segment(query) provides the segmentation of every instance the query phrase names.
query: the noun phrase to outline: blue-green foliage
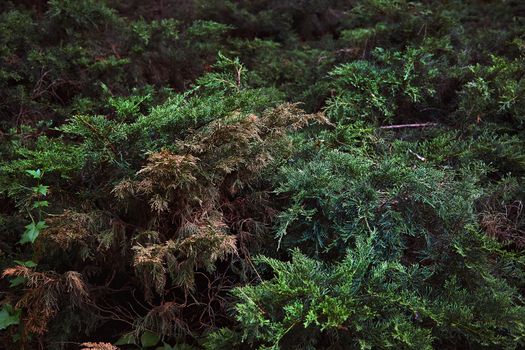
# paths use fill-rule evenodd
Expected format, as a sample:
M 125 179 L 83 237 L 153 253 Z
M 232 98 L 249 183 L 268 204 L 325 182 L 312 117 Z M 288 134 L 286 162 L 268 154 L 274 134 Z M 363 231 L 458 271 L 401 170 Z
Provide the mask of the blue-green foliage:
M 524 98 L 525 84 L 523 77 L 525 62 L 522 57 L 513 59 L 509 59 L 504 57 L 491 56 L 491 62 L 487 65 L 476 64 L 468 67 L 469 74 L 471 78 L 465 84 L 460 92 L 461 99 L 459 113 L 477 121 L 485 120 L 494 121 L 511 119 L 519 129 L 523 129 L 525 110 L 523 110 L 525 104 Z
M 241 339 L 247 343 L 258 344 L 260 349 L 280 348 L 327 349 L 337 345 L 344 349 L 395 348 L 432 349 L 443 340 L 447 342 L 452 337 L 458 339 L 456 344 L 468 344 L 482 346 L 515 347 L 515 340 L 523 337 L 523 307 L 514 305 L 513 289 L 502 280 L 489 276 L 480 276 L 476 283 L 462 285 L 456 276 L 448 276 L 439 287 L 433 288 L 433 268 L 414 265 L 408 266 L 392 261 L 384 261 L 374 242 L 376 233 L 372 232 L 368 237 L 362 237 L 337 265 L 328 265 L 306 257 L 295 250 L 289 263 L 261 257 L 258 262 L 269 265 L 275 277 L 256 286 L 239 289 L 234 292 L 240 302 L 235 309 L 242 331 Z M 476 265 L 465 258 L 470 273 L 476 274 Z M 503 308 L 509 313 L 505 317 L 500 313 Z M 471 231 L 479 239 L 484 239 Z
M 338 94 L 327 102 L 327 112 L 333 119 L 344 122 L 348 120 L 353 121 L 361 119 L 383 122 L 393 121 L 402 107 L 408 103 L 417 106 L 428 102 L 435 93 L 432 82 L 439 72 L 432 65 L 432 55 L 421 49 L 410 48 L 403 52 L 396 51 L 390 52 L 377 47 L 372 54 L 378 60 L 376 64 L 363 60 L 358 60 L 338 66 L 328 74 L 331 79 L 331 85 Z M 420 80 L 420 76 L 425 76 L 425 80 Z

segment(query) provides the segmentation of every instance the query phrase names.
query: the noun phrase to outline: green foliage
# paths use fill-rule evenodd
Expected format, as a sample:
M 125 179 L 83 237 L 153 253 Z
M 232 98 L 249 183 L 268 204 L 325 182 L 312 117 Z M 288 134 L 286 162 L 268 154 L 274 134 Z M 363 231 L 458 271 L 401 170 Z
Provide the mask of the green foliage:
M 432 67 L 432 55 L 420 49 L 409 48 L 404 52 L 395 51 L 389 52 L 377 47 L 372 53 L 378 63 L 377 65 L 362 60 L 344 64 L 337 67 L 329 73 L 331 84 L 337 95 L 327 102 L 327 112 L 330 117 L 342 122 L 346 121 L 365 120 L 377 122 L 392 121 L 400 112 L 404 112 L 401 108 L 408 103 L 417 105 L 431 98 L 435 92 L 432 87 L 432 81 L 437 75 L 438 71 Z M 421 76 L 426 77 L 424 82 L 418 81 Z
M 291 263 L 262 257 L 258 261 L 270 265 L 275 277 L 256 286 L 244 287 L 234 291 L 239 301 L 235 308 L 243 342 L 258 348 L 307 348 L 326 349 L 341 345 L 344 349 L 365 348 L 421 348 L 430 349 L 451 344 L 465 344 L 513 348 L 522 343 L 525 335 L 522 321 L 525 311 L 513 294 L 515 290 L 503 280 L 494 275 L 484 275 L 488 256 L 491 252 L 484 247 L 483 237 L 474 231 L 468 231 L 465 236 L 456 240 L 454 248 L 463 261 L 457 267 L 447 266 L 452 270 L 466 264 L 468 281 L 459 281 L 462 277 L 448 272 L 446 277 L 436 277 L 441 273 L 432 266 L 405 265 L 395 261 L 388 261 L 383 258 L 380 239 L 377 232 L 373 231 L 368 238 L 360 237 L 340 262 L 333 266 L 308 258 L 294 249 Z M 213 344 L 234 344 L 228 337 Z M 461 244 L 468 244 L 469 252 L 462 250 Z M 475 252 L 471 250 L 477 243 L 481 249 Z M 447 262 L 452 263 L 455 258 L 449 255 Z M 479 253 L 484 254 L 485 258 L 475 257 Z M 471 274 L 479 275 L 478 279 L 472 278 Z
M 216 73 L 210 73 L 205 75 L 204 77 L 197 80 L 197 84 L 207 88 L 211 92 L 228 92 L 239 91 L 243 85 L 243 70 L 245 69 L 238 59 L 230 59 L 226 57 L 219 52 L 217 63 L 213 66 L 219 71 Z
M 523 119 L 525 102 L 523 99 L 524 82 L 523 84 L 524 65 L 523 58 L 519 58 L 512 60 L 502 57 L 492 56 L 491 61 L 489 65 L 482 65 L 478 63 L 477 65 L 468 67 L 471 74 L 471 79 L 464 86 L 460 94 L 460 108 L 458 113 L 469 120 L 478 122 L 483 119 L 489 119 L 489 121 L 511 119 L 517 127 L 522 128 L 524 123 Z
M 0 3 L 0 265 L 3 271 L 0 286 L 0 343 L 7 348 L 64 349 L 75 343 L 89 348 L 118 346 L 151 349 L 380 349 L 384 348 L 511 349 L 524 347 L 525 236 L 524 187 L 525 172 L 524 103 L 525 8 L 522 1 L 301 0 L 219 1 L 23 0 Z
M 34 243 L 36 239 L 42 230 L 47 227 L 45 223 L 45 221 L 40 221 L 36 222 L 32 222 L 24 227 L 26 228 L 20 240 L 21 245 L 22 244 L 29 243 Z
M 43 219 L 43 209 L 49 205 L 48 201 L 44 200 L 48 193 L 48 186 L 42 185 L 41 181 L 43 177 L 43 172 L 39 169 L 35 170 L 26 170 L 27 174 L 37 181 L 37 185 L 31 188 L 31 196 L 26 204 L 24 209 L 28 210 L 32 222 L 25 226 L 25 230 L 19 242 L 21 244 L 29 243 L 33 244 L 39 235 L 41 231 L 47 227 L 46 223 Z M 30 212 L 31 208 L 37 212 L 37 218 L 33 217 Z M 31 267 L 26 264 L 23 266 Z
M 100 2 L 91 0 L 74 1 L 64 0 L 50 0 L 48 4 L 49 7 L 48 14 L 51 18 L 57 18 L 66 30 L 73 26 L 73 28 L 88 29 L 97 28 L 103 25 L 107 22 L 111 22 L 115 19 L 113 10 L 109 8 Z
M 14 325 L 18 325 L 20 322 L 20 318 L 21 310 L 17 310 L 12 307 L 12 306 L 8 304 L 4 304 L 1 310 L 0 311 L 0 330 L 4 330 L 8 327 Z
M 158 344 L 160 340 L 159 336 L 151 332 L 145 331 L 141 336 L 141 346 L 145 348 L 152 347 Z
M 330 267 L 302 255 L 297 250 L 293 252 L 292 262 L 285 263 L 272 259 L 260 259 L 264 263 L 269 264 L 276 276 L 271 280 L 254 287 L 246 287 L 235 292 L 241 301 L 236 307 L 237 316 L 243 327 L 243 338 L 251 344 L 254 340 L 262 341 L 269 348 L 327 348 L 335 341 L 344 343 L 346 348 L 381 348 L 386 347 L 431 348 L 432 337 L 429 331 L 424 329 L 412 321 L 414 316 L 423 313 L 422 318 L 426 317 L 426 305 L 416 294 L 405 290 L 406 279 L 424 280 L 425 271 L 411 271 L 398 264 L 390 263 L 374 264 L 374 250 L 370 242 L 358 242 L 356 246 L 338 265 Z

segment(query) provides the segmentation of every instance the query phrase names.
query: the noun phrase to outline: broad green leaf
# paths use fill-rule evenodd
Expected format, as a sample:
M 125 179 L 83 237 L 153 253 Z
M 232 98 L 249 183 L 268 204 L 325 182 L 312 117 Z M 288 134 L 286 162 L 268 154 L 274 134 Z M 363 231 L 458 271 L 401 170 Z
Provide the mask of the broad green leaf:
M 36 223 L 32 222 L 26 226 L 25 227 L 26 229 L 23 234 L 19 242 L 21 244 L 30 243 L 34 243 L 34 242 L 40 233 L 42 229 L 46 228 L 47 226 L 44 221 L 40 221 Z
M 135 344 L 134 338 L 133 334 L 126 334 L 122 336 L 113 344 L 116 345 L 124 345 Z
M 21 310 L 15 310 L 11 305 L 7 304 L 6 305 L 5 304 L 1 310 L 0 308 L 0 330 L 3 330 L 12 325 L 16 325 L 19 324 L 20 320 L 20 316 Z
M 48 191 L 49 186 L 41 185 L 39 185 L 32 188 L 34 193 L 44 195 L 42 196 L 46 196 Z
M 26 261 L 14 260 L 15 263 L 19 265 L 31 268 L 37 266 L 37 263 L 34 262 L 30 260 Z
M 37 208 L 48 207 L 49 203 L 48 201 L 36 201 L 34 202 L 32 207 L 36 209 Z
M 14 278 L 10 281 L 10 287 L 13 288 L 20 285 L 24 284 L 27 280 L 28 279 L 22 276 L 18 276 Z
M 143 347 L 152 347 L 158 344 L 159 340 L 160 342 L 160 337 L 156 334 L 149 331 L 146 331 L 142 334 L 141 339 L 141 343 Z
M 38 170 L 26 170 L 26 174 L 27 173 L 32 176 L 32 177 L 36 179 L 40 179 L 42 177 L 42 173 L 40 169 L 36 169 Z

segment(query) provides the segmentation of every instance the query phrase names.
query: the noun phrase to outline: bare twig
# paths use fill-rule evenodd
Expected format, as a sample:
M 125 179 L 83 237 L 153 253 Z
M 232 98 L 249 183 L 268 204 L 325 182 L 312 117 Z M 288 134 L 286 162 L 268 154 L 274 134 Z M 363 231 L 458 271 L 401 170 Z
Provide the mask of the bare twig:
M 408 152 L 415 156 L 415 157 L 421 161 L 426 161 L 426 158 L 416 153 L 410 149 L 409 148 Z
M 243 68 L 242 64 L 239 68 L 236 69 L 236 82 L 237 90 L 240 90 L 241 88 L 241 75 Z
M 381 129 L 393 129 L 412 128 L 417 128 L 432 127 L 440 125 L 437 123 L 432 123 L 428 122 L 426 123 L 406 124 L 391 125 L 383 126 L 378 127 Z

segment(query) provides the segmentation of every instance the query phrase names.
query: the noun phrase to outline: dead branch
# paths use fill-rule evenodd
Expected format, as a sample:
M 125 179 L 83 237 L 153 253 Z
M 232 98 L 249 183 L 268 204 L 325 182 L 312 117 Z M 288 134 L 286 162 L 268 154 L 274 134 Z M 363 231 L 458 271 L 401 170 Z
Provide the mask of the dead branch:
M 392 125 L 382 126 L 378 127 L 381 129 L 393 129 L 412 128 L 419 128 L 430 127 L 434 127 L 439 125 L 438 123 L 434 123 L 429 122 L 425 123 L 405 124 Z

